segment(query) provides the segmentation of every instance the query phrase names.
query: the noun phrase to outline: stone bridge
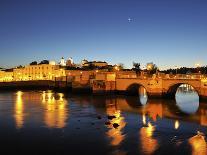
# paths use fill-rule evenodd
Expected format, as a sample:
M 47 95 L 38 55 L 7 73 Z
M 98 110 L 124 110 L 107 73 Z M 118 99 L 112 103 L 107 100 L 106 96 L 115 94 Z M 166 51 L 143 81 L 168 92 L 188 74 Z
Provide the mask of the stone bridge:
M 146 92 L 149 98 L 168 98 L 172 99 L 175 98 L 175 95 L 178 87 L 183 84 L 187 84 L 193 87 L 198 94 L 201 100 L 202 99 L 207 99 L 207 80 L 205 79 L 171 79 L 163 78 L 165 79 L 159 78 L 150 79 L 138 78 L 118 78 L 120 79 L 116 79 L 116 83 L 115 90 L 119 92 L 126 92 L 124 93 L 134 94 L 138 92 L 140 86 L 143 86 L 146 90 Z

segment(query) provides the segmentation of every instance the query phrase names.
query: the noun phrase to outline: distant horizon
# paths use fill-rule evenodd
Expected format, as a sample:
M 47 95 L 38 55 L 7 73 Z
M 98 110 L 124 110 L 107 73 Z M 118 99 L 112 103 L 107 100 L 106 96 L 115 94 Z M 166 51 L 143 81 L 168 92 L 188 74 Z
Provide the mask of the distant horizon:
M 183 67 L 190 68 L 196 68 L 196 64 L 195 64 L 191 66 L 177 66 L 179 65 L 171 66 L 172 67 L 167 66 L 164 68 L 162 68 L 152 61 L 148 62 L 144 63 L 146 64 L 141 64 L 140 62 L 132 61 L 132 64 L 134 63 L 133 62 L 140 63 L 141 67 L 141 69 L 145 68 L 147 63 L 153 63 L 161 70 L 174 69 Z M 57 65 L 58 64 L 60 63 L 60 59 L 62 58 L 61 56 L 58 61 L 58 59 L 49 59 L 45 58 L 45 59 L 32 60 L 32 61 L 25 64 L 19 64 L 15 66 L 0 66 L 0 68 L 9 69 L 14 68 L 20 66 L 26 66 L 35 61 L 38 63 L 40 63 L 42 60 L 55 61 Z M 125 68 L 125 69 L 129 69 L 133 68 L 133 65 L 131 65 L 131 67 L 127 67 L 123 62 L 115 63 L 111 63 L 105 60 L 93 60 L 85 58 L 83 59 L 79 62 L 76 62 L 74 61 L 74 64 L 81 64 L 81 61 L 85 59 L 85 60 L 92 61 L 98 61 L 107 62 L 109 66 L 110 65 L 114 65 L 123 64 Z M 207 64 L 201 64 L 199 61 L 199 67 L 206 67 L 207 65 Z M 65 58 L 67 57 L 62 57 L 66 60 L 65 61 L 69 60 L 67 59 L 72 57 Z M 71 59 L 75 60 L 73 58 Z

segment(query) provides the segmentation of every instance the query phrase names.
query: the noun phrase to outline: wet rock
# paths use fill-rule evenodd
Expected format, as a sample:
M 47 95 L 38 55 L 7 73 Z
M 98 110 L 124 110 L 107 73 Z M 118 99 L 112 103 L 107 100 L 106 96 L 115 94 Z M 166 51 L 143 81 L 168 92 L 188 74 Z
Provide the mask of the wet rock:
M 97 116 L 98 119 L 102 119 L 102 117 L 101 116 Z
M 105 122 L 105 125 L 110 125 L 112 123 L 110 122 Z
M 113 125 L 114 128 L 118 128 L 119 126 L 119 124 L 115 123 Z
M 107 118 L 111 120 L 116 118 L 116 117 L 112 115 L 113 116 L 108 115 L 107 117 L 109 117 Z

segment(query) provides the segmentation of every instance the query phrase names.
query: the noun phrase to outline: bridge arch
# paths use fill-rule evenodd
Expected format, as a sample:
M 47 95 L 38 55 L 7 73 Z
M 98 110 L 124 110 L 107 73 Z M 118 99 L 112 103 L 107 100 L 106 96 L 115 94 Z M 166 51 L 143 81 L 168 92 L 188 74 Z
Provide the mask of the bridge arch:
M 174 83 L 169 86 L 167 92 L 166 91 L 166 96 L 169 98 L 175 99 L 176 95 L 176 93 L 178 89 L 181 85 L 185 84 L 191 87 L 197 92 L 198 96 L 200 96 L 200 89 L 199 91 L 198 86 L 195 85 L 187 82 L 181 82 L 177 83 Z
M 142 84 L 138 83 L 133 83 L 129 85 L 126 90 L 127 94 L 130 95 L 136 96 L 139 95 L 140 89 L 143 88 L 144 88 L 144 92 L 145 90 L 144 94 L 145 92 L 147 96 L 148 94 L 147 88 Z

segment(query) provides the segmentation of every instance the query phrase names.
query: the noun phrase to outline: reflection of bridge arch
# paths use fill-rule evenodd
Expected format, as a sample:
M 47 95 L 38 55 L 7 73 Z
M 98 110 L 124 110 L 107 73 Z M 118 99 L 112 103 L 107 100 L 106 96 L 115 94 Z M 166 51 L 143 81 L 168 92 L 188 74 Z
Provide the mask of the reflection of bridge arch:
M 147 87 L 142 84 L 138 83 L 133 83 L 129 85 L 126 90 L 128 95 L 139 95 L 140 88 L 144 88 L 146 91 L 146 95 L 147 93 L 147 88 L 146 90 Z
M 174 83 L 168 86 L 168 88 L 166 94 L 168 98 L 176 99 L 175 98 L 175 96 L 178 89 L 181 85 L 185 84 L 190 86 L 191 87 L 197 92 L 198 96 L 200 96 L 200 88 L 199 90 L 198 85 L 195 85 L 191 83 L 185 82 L 180 82 L 178 83 Z

